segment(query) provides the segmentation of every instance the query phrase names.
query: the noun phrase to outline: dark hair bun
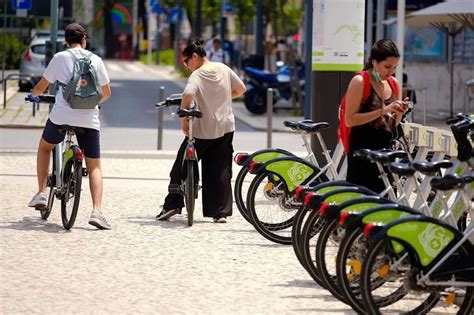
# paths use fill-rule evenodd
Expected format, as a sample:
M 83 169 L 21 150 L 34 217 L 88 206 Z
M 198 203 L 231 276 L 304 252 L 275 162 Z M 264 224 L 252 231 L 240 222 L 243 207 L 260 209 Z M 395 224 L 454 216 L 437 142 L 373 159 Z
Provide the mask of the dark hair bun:
M 197 38 L 194 43 L 196 46 L 203 46 L 204 44 L 204 39 L 202 38 Z

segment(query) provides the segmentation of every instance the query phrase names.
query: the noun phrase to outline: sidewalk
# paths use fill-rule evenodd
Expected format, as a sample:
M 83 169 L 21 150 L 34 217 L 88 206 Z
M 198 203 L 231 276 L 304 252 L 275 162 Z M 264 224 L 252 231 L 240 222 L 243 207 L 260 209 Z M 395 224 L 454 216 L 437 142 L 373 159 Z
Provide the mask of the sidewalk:
M 86 223 L 92 209 L 87 177 L 84 178 L 80 207 L 75 226 L 68 232 L 62 228 L 60 213 L 60 201 L 56 200 L 50 219 L 42 222 L 37 212 L 26 206 L 36 187 L 35 152 L 0 152 L 0 203 L 5 206 L 0 217 L 0 240 L 2 244 L 2 263 L 0 267 L 2 314 L 37 313 L 61 314 L 67 312 L 128 314 L 132 313 L 179 314 L 303 314 L 307 313 L 334 314 L 349 313 L 350 309 L 316 284 L 298 262 L 291 247 L 275 244 L 263 238 L 245 221 L 234 206 L 234 214 L 226 224 L 214 224 L 210 218 L 202 218 L 201 201 L 197 202 L 194 226 L 188 229 L 185 211 L 168 222 L 156 221 L 155 217 L 167 191 L 168 174 L 175 156 L 165 153 L 143 155 L 139 152 L 114 152 L 103 155 L 104 189 L 104 212 L 114 226 L 112 231 L 99 231 Z

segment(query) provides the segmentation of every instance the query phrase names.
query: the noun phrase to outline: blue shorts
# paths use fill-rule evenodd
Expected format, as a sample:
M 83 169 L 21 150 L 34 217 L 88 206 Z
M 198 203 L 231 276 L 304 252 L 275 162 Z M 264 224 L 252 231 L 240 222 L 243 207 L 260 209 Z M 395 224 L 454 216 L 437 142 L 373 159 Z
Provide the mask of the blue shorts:
M 83 151 L 85 156 L 89 158 L 100 158 L 100 134 L 99 130 L 88 128 L 82 128 L 84 131 L 84 133 L 76 134 L 76 136 L 79 146 Z M 58 128 L 62 127 L 53 123 L 48 119 L 45 127 L 43 131 L 42 138 L 47 142 L 51 144 L 57 144 L 63 142 L 65 137 L 65 133 L 61 133 Z

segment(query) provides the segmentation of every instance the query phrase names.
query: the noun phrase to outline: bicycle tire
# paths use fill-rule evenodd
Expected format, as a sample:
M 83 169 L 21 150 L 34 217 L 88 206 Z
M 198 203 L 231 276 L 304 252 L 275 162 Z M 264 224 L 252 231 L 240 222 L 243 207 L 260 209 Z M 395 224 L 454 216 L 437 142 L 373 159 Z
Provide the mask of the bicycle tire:
M 385 257 L 386 256 L 384 252 L 386 248 L 390 248 L 390 240 L 383 239 L 370 244 L 372 245 L 367 249 L 367 254 L 362 264 L 362 270 L 361 275 L 360 288 L 364 304 L 365 311 L 371 314 L 381 314 L 380 307 L 392 306 L 396 302 L 400 301 L 406 298 L 407 294 L 404 283 L 397 289 L 387 297 L 381 298 L 376 298 L 373 294 L 373 282 L 371 276 L 378 273 L 372 271 L 375 264 L 380 263 L 380 259 L 379 255 L 381 254 Z M 441 296 L 441 292 L 436 292 L 434 293 L 430 293 L 420 304 L 410 311 L 403 311 L 403 313 L 414 314 L 425 314 L 435 307 Z M 386 284 L 396 282 L 392 280 L 393 281 L 384 281 Z M 406 256 L 406 257 L 411 265 L 410 257 Z M 376 286 L 378 290 L 382 286 Z
M 247 166 L 242 167 L 237 176 L 234 186 L 234 197 L 236 204 L 237 208 L 244 219 L 248 222 L 253 224 L 252 220 L 249 214 L 244 200 L 245 200 L 248 193 L 248 188 L 245 193 L 243 188 L 247 178 L 250 173 Z M 245 199 L 243 198 L 245 194 Z
M 82 181 L 82 162 L 72 162 L 67 164 L 64 169 L 64 182 L 65 188 L 64 192 L 61 197 L 61 215 L 63 226 L 66 230 L 71 229 L 75 222 L 79 206 L 80 200 Z M 72 208 L 69 211 L 69 206 Z
M 362 226 L 346 231 L 340 245 L 336 258 L 336 269 L 337 281 L 340 289 L 340 293 L 344 296 L 345 300 L 353 309 L 355 311 L 359 313 L 364 313 L 365 309 L 363 303 L 362 297 L 360 293 L 359 279 L 360 271 L 354 271 L 353 266 L 348 270 L 347 260 L 352 260 L 354 254 L 353 247 L 355 242 L 361 241 L 365 243 L 368 240 L 364 237 Z M 367 248 L 364 243 L 364 253 L 362 255 L 366 255 Z M 353 260 L 357 260 L 357 258 Z
M 334 260 L 326 260 L 328 252 L 328 246 L 331 241 L 331 239 L 336 232 L 336 239 L 342 235 L 337 235 L 337 233 L 344 233 L 343 228 L 339 226 L 337 220 L 326 221 L 319 234 L 316 245 L 315 256 L 319 258 L 316 261 L 316 266 L 319 273 L 319 276 L 325 288 L 335 297 L 341 301 L 347 304 L 345 296 L 341 292 L 338 286 L 337 279 L 335 273 L 331 274 L 328 270 L 328 262 L 334 262 Z M 339 246 L 340 246 L 340 242 L 337 242 Z
M 283 244 L 291 244 L 291 237 L 282 236 L 276 233 L 279 232 L 283 232 L 289 228 L 292 224 L 293 216 L 289 217 L 285 215 L 285 211 L 282 210 L 279 205 L 281 198 L 285 198 L 286 184 L 281 180 L 278 181 L 279 185 L 282 185 L 282 190 L 278 191 L 278 195 L 272 195 L 264 191 L 264 196 L 271 202 L 271 206 L 275 206 L 277 210 L 272 212 L 271 214 L 284 216 L 280 221 L 275 223 L 265 222 L 257 212 L 255 208 L 255 202 L 259 187 L 262 182 L 269 177 L 268 173 L 264 172 L 255 177 L 250 186 L 247 198 L 247 207 L 254 226 L 258 233 L 269 240 L 276 243 Z M 275 178 L 280 179 L 278 175 L 271 174 L 272 180 Z
M 184 187 L 185 199 L 185 203 L 187 212 L 187 216 L 188 226 L 193 226 L 193 221 L 195 202 L 195 197 L 196 192 L 194 172 L 195 172 L 194 168 L 195 166 L 193 160 L 186 160 L 186 165 L 187 175 L 185 179 Z
M 315 246 L 311 242 L 317 240 L 320 232 L 328 222 L 319 216 L 319 209 L 310 212 L 304 224 L 301 235 L 300 244 L 300 249 L 304 266 L 310 275 L 316 283 L 325 288 L 324 282 L 321 280 L 320 273 L 315 263 L 318 257 L 312 257 L 311 254 Z
M 46 221 L 49 217 L 51 213 L 54 201 L 54 197 L 55 197 L 54 191 L 55 191 L 52 179 L 53 174 L 49 174 L 51 175 L 48 175 L 47 183 L 47 187 L 49 187 L 49 190 L 47 204 L 45 208 L 41 209 L 40 208 L 40 212 L 41 218 Z
M 297 211 L 295 215 L 293 225 L 291 237 L 292 237 L 292 245 L 296 256 L 301 265 L 307 270 L 307 268 L 304 262 L 302 254 L 300 249 L 301 247 L 300 243 L 301 239 L 301 231 L 308 214 L 309 211 L 307 207 L 303 206 L 301 206 Z
M 278 174 L 263 172 L 255 177 L 250 186 L 247 198 L 247 209 L 253 222 L 255 229 L 264 237 L 276 243 L 287 245 L 291 245 L 292 243 L 291 231 L 293 226 L 294 218 L 299 207 L 291 207 L 289 206 L 282 209 L 281 204 L 288 200 L 293 198 L 293 194 L 287 196 L 288 190 L 285 183 Z M 282 189 L 277 192 L 278 196 L 268 194 L 267 189 L 264 189 L 264 197 L 278 204 L 278 210 L 270 214 L 283 216 L 284 218 L 275 222 L 268 222 L 266 218 L 262 218 L 262 211 L 255 209 L 256 202 L 255 202 L 259 186 L 267 176 L 272 181 L 282 185 Z M 328 181 L 327 175 L 322 174 L 312 182 L 315 184 Z M 315 169 L 315 173 L 319 173 L 319 169 Z M 278 232 L 287 235 L 279 235 Z

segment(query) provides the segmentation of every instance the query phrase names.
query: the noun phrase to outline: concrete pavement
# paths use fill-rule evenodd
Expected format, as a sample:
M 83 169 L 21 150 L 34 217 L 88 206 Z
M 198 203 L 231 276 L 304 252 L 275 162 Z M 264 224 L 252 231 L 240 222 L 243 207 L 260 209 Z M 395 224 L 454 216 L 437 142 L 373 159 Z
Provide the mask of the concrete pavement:
M 326 291 L 317 286 L 297 261 L 292 248 L 271 243 L 262 237 L 236 211 L 227 224 L 214 224 L 210 219 L 202 217 L 202 208 L 198 201 L 194 227 L 186 227 L 186 214 L 179 215 L 166 222 L 155 221 L 155 216 L 167 190 L 168 174 L 175 152 L 142 155 L 123 152 L 105 153 L 103 158 L 104 188 L 104 211 L 113 225 L 112 231 L 99 231 L 86 223 L 91 210 L 91 201 L 86 177 L 84 180 L 79 213 L 74 227 L 69 231 L 63 230 L 60 217 L 60 202 L 56 200 L 50 219 L 42 222 L 38 212 L 25 206 L 35 191 L 35 154 L 31 152 L 4 152 L 0 153 L 0 203 L 4 205 L 0 221 L 0 234 L 2 246 L 2 263 L 0 267 L 1 294 L 0 313 L 93 313 L 234 314 L 266 313 L 299 314 L 312 312 L 338 314 L 349 312 L 349 308 L 338 302 Z
M 240 215 L 235 206 L 233 215 L 227 224 L 214 224 L 210 219 L 202 217 L 202 208 L 198 200 L 195 216 L 195 225 L 189 229 L 186 225 L 186 214 L 179 215 L 166 222 L 155 221 L 155 217 L 167 191 L 168 175 L 175 156 L 175 150 L 161 151 L 129 151 L 105 150 L 103 154 L 104 196 L 104 212 L 114 226 L 112 231 L 98 231 L 87 223 L 91 208 L 88 180 L 84 178 L 80 208 L 76 223 L 71 231 L 64 231 L 60 217 L 60 201 L 56 200 L 50 219 L 42 222 L 37 212 L 25 206 L 36 191 L 35 160 L 34 147 L 27 150 L 0 150 L 0 204 L 4 205 L 0 219 L 0 235 L 2 263 L 0 267 L 0 313 L 104 313 L 215 314 L 304 314 L 308 313 L 331 314 L 352 313 L 349 307 L 333 298 L 330 293 L 316 285 L 297 260 L 291 247 L 271 243 L 262 237 Z M 19 102 L 8 104 L 7 110 L 0 113 L 0 127 L 12 126 L 26 128 L 43 127 L 46 120 L 46 108 L 42 107 L 35 117 L 31 117 L 31 105 L 21 101 L 24 95 L 16 94 Z M 236 116 L 257 129 L 266 126 L 265 116 L 253 116 L 246 111 L 242 104 L 235 104 Z M 263 132 L 248 132 L 237 144 L 238 149 L 261 147 Z M 291 147 L 290 133 L 278 133 L 274 138 Z M 280 113 L 274 116 L 274 127 L 287 117 Z M 179 130 L 170 131 L 174 140 L 182 137 Z M 239 169 L 234 165 L 234 179 Z M 446 313 L 442 307 L 438 312 Z M 10 129 L 0 129 L 1 133 Z

